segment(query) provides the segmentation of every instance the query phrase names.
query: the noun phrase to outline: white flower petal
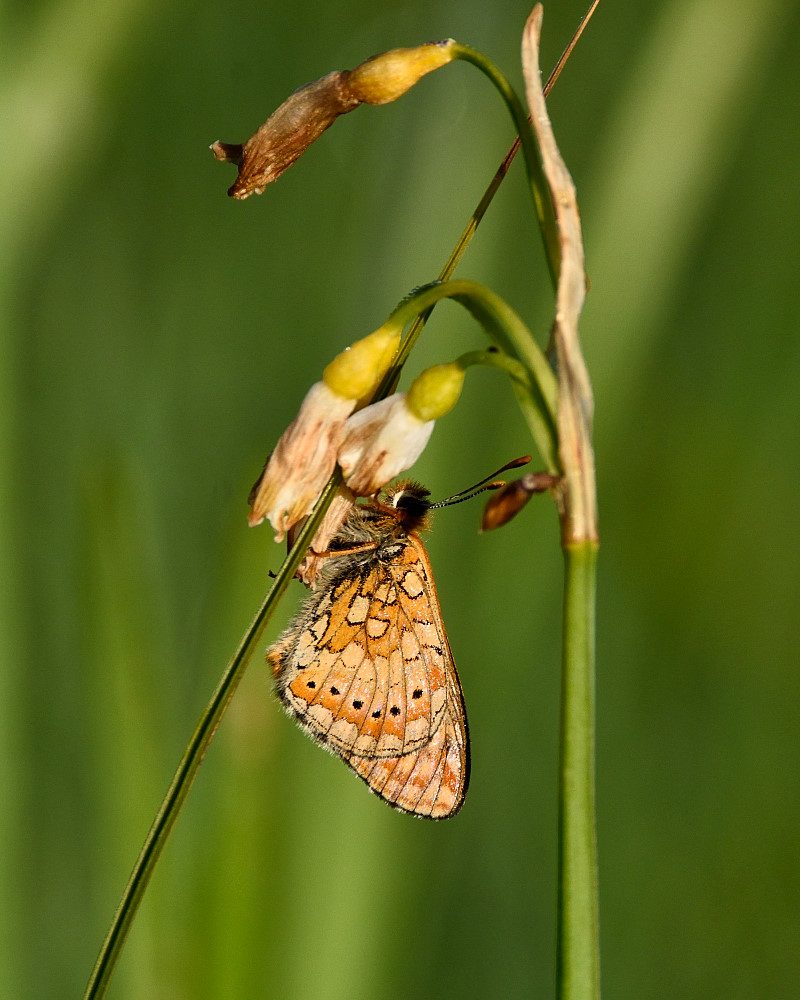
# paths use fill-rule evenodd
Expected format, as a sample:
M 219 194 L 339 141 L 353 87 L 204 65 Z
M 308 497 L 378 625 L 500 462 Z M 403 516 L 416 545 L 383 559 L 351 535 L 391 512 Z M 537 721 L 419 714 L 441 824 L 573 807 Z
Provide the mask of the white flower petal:
M 404 393 L 399 393 L 364 408 L 353 415 L 346 422 L 338 454 L 338 461 L 343 471 L 347 485 L 359 496 L 372 496 L 397 475 L 412 466 L 426 446 L 432 432 L 435 421 L 422 421 L 407 408 Z

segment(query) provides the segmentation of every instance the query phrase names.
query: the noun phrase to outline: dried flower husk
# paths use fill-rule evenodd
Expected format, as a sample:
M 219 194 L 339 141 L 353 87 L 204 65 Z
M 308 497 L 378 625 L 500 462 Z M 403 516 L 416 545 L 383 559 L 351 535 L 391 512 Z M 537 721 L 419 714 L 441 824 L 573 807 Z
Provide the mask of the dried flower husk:
M 253 527 L 267 518 L 275 531 L 275 541 L 281 541 L 286 531 L 310 513 L 320 493 L 333 472 L 340 440 L 345 423 L 355 406 L 356 400 L 341 397 L 322 381 L 313 385 L 305 397 L 298 414 L 281 437 L 270 457 L 260 480 L 251 495 L 252 501 L 248 522 Z
M 268 183 L 277 179 L 340 115 L 353 110 L 360 102 L 349 94 L 342 73 L 332 72 L 294 92 L 243 145 L 230 144 L 217 141 L 210 148 L 218 160 L 235 163 L 239 169 L 237 179 L 228 191 L 229 196 L 242 200 L 253 194 L 261 194 Z

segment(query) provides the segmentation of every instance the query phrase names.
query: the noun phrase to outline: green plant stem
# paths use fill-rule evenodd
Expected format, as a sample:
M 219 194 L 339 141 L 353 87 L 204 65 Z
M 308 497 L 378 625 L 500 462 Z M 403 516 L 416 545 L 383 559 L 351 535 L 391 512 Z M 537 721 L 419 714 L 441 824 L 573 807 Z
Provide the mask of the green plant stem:
M 193 734 L 143 846 L 122 896 L 120 903 L 100 952 L 85 993 L 84 1000 L 99 1000 L 106 995 L 109 982 L 141 900 L 156 864 L 195 778 L 212 738 L 241 678 L 254 647 L 259 640 L 280 599 L 294 575 L 340 483 L 340 477 L 334 476 L 321 495 L 313 511 L 300 532 L 292 549 L 275 577 L 273 584 L 228 665 Z
M 565 570 L 559 788 L 559 863 L 557 941 L 557 1000 L 597 1000 L 600 994 L 597 868 L 595 820 L 595 607 L 597 543 L 592 540 L 564 546 Z
M 488 75 L 505 100 L 517 128 L 518 133 L 483 194 L 438 276 L 438 281 L 444 283 L 451 278 L 476 233 L 477 229 L 522 145 L 522 136 L 525 136 L 525 158 L 550 275 L 555 286 L 560 268 L 560 249 L 556 224 L 550 199 L 546 196 L 547 188 L 538 143 L 530 127 L 530 118 L 526 117 L 516 94 L 496 67 L 475 50 L 456 43 L 456 57 L 472 63 Z M 543 89 L 546 96 L 554 84 L 575 43 L 582 32 L 599 0 L 595 1 L 570 44 L 564 52 Z M 421 332 L 436 302 L 426 310 L 415 317 L 404 344 L 403 360 Z M 388 373 L 374 399 L 380 399 L 394 391 L 399 376 L 396 368 Z
M 476 363 L 489 364 L 505 369 L 512 379 L 512 387 L 547 469 L 554 474 L 559 474 L 557 423 L 558 395 L 558 382 L 543 352 L 520 317 L 504 300 L 484 286 L 472 281 L 452 280 L 433 283 L 416 290 L 404 299 L 392 314 L 391 320 L 403 326 L 411 322 L 411 327 L 399 350 L 395 366 L 387 376 L 387 387 L 382 386 L 376 394 L 377 399 L 396 383 L 400 369 L 422 329 L 422 324 L 418 320 L 425 318 L 439 301 L 449 298 L 466 308 L 481 325 L 489 338 L 500 350 L 493 362 L 486 358 Z M 504 358 L 513 364 L 504 365 Z
M 509 355 L 520 359 L 530 371 L 546 406 L 555 420 L 558 403 L 558 387 L 556 378 L 544 353 L 521 318 L 500 296 L 477 282 L 465 280 L 435 281 L 416 290 L 406 297 L 392 313 L 392 317 L 404 325 L 421 314 L 427 313 L 433 305 L 445 298 L 451 299 L 466 308 L 483 327 L 494 343 Z M 399 363 L 403 363 L 414 343 L 409 333 L 398 353 Z

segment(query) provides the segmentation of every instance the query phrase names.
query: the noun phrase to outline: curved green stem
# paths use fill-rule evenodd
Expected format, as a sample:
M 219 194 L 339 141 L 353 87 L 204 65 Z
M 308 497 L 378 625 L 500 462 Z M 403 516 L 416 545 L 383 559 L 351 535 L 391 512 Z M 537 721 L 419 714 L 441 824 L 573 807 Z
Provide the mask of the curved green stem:
M 452 277 L 519 149 L 523 148 L 524 156 L 551 279 L 555 288 L 560 270 L 560 241 L 553 207 L 549 195 L 538 142 L 517 96 L 506 79 L 491 62 L 475 50 L 454 42 L 453 47 L 454 58 L 470 62 L 486 74 L 499 91 L 506 103 L 518 132 L 517 137 L 493 176 L 443 267 L 438 278 L 439 282 L 446 282 Z M 415 317 L 407 337 L 404 359 L 423 328 L 436 302 Z M 373 399 L 380 399 L 394 391 L 399 377 L 399 368 L 395 367 L 387 375 Z M 551 76 L 546 89 L 546 94 L 554 82 L 568 53 L 568 49 Z
M 340 477 L 334 476 L 326 487 L 277 574 L 270 590 L 243 637 L 198 723 L 140 852 L 97 960 L 84 996 L 84 1000 L 98 1000 L 106 995 L 109 982 L 135 915 L 156 864 L 192 785 L 213 736 L 243 675 L 250 656 L 301 561 L 340 483 Z
M 435 282 L 416 290 L 404 299 L 391 315 L 404 324 L 427 311 L 443 298 L 452 299 L 467 309 L 483 327 L 494 343 L 509 355 L 518 358 L 529 370 L 542 395 L 545 404 L 555 421 L 558 407 L 558 382 L 545 355 L 520 317 L 501 297 L 477 282 L 462 280 L 453 280 L 444 282 Z M 404 362 L 416 339 L 411 329 L 401 346 L 398 356 L 398 364 Z
M 501 351 L 472 351 L 461 355 L 455 362 L 463 368 L 478 365 L 495 368 L 508 374 L 518 404 L 544 462 L 546 471 L 554 475 L 560 474 L 557 434 L 550 412 L 541 405 L 540 396 L 528 370 L 520 361 Z
M 401 346 L 395 366 L 376 396 L 392 390 L 401 367 L 422 330 L 422 322 L 436 303 L 446 298 L 454 300 L 468 310 L 483 327 L 492 342 L 498 346 L 506 359 L 521 365 L 527 373 L 526 378 L 515 378 L 519 369 L 506 369 L 512 378 L 515 394 L 548 470 L 555 474 L 559 472 L 557 432 L 558 383 L 545 355 L 520 317 L 506 302 L 486 287 L 472 281 L 452 280 L 444 282 L 436 282 L 418 289 L 401 302 L 391 316 L 403 325 L 413 320 L 412 325 Z M 498 354 L 494 367 L 504 367 Z

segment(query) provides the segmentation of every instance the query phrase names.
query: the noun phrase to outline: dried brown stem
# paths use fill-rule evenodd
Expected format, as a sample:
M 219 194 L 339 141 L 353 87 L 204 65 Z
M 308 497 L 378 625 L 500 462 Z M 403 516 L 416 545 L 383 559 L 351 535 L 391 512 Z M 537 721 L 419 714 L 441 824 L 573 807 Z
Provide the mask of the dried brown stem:
M 560 459 L 564 478 L 561 492 L 562 508 L 562 531 L 564 544 L 575 544 L 585 541 L 597 541 L 598 535 L 594 459 L 591 438 L 593 399 L 591 387 L 578 336 L 578 322 L 586 294 L 586 279 L 580 219 L 574 183 L 558 149 L 549 119 L 541 86 L 538 59 L 538 47 L 542 18 L 542 6 L 537 4 L 530 17 L 523 36 L 523 65 L 528 103 L 557 220 L 561 256 L 554 323 L 552 334 L 557 356 L 559 384 L 558 426 Z

